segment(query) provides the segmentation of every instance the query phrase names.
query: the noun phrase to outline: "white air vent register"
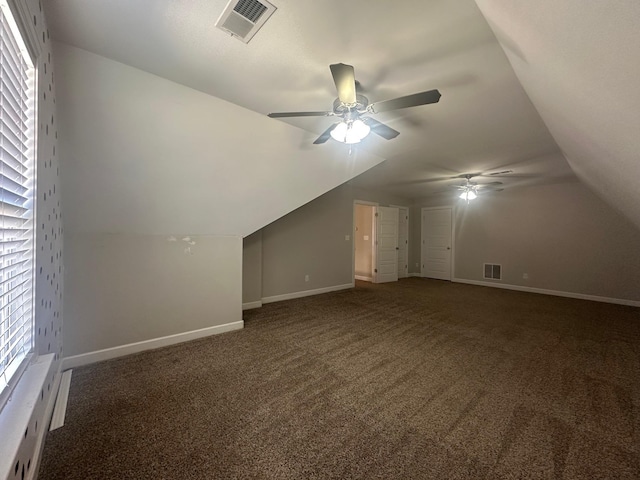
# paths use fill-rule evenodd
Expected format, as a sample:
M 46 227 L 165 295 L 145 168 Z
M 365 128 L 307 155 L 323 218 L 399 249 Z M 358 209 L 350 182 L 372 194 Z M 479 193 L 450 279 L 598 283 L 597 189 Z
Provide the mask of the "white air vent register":
M 275 11 L 276 7 L 270 3 L 264 0 L 231 0 L 227 5 L 225 9 L 216 23 L 217 27 L 239 39 L 247 44 L 251 39 Z
M 502 266 L 499 264 L 489 264 L 485 263 L 483 266 L 484 273 L 483 277 L 487 279 L 502 280 L 501 272 L 502 274 Z

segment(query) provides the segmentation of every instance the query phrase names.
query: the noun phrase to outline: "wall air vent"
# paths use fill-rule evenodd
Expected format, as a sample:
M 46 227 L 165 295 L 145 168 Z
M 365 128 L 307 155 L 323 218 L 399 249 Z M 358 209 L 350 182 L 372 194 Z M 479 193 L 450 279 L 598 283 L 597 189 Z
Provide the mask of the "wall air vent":
M 501 280 L 501 265 L 497 264 L 488 264 L 484 263 L 484 278 L 486 279 Z
M 270 3 L 264 0 L 231 0 L 216 23 L 217 27 L 246 43 L 247 44 L 275 11 L 276 7 Z

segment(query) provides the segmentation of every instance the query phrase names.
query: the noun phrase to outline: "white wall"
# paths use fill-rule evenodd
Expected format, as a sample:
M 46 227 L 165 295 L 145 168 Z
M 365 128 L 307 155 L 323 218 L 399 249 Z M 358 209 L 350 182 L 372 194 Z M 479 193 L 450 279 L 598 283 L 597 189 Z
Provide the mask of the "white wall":
M 39 53 L 36 63 L 38 72 L 37 133 L 37 167 L 35 239 L 36 254 L 35 269 L 35 354 L 34 363 L 40 364 L 34 367 L 39 370 L 45 355 L 54 355 L 54 361 L 40 386 L 32 384 L 27 388 L 16 388 L 9 402 L 18 403 L 22 411 L 29 411 L 30 418 L 24 418 L 27 423 L 11 430 L 4 429 L 8 425 L 16 426 L 23 418 L 11 418 L 8 423 L 0 416 L 0 443 L 3 448 L 0 457 L 0 478 L 4 478 L 5 473 L 12 478 L 17 464 L 19 476 L 23 468 L 28 476 L 37 468 L 39 435 L 43 434 L 48 423 L 45 413 L 55 392 L 56 375 L 62 353 L 63 323 L 62 313 L 63 291 L 63 240 L 61 195 L 58 141 L 57 85 L 54 80 L 54 70 L 58 79 L 57 63 L 52 53 L 47 23 L 39 0 L 15 0 L 24 9 L 26 26 L 32 29 Z M 17 444 L 17 453 L 5 456 L 6 449 L 11 449 Z

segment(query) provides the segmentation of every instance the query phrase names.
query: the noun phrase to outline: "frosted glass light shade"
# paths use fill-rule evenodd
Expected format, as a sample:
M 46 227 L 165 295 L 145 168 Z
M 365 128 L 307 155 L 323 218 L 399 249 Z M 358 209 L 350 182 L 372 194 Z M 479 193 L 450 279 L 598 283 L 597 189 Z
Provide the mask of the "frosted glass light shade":
M 476 193 L 472 190 L 464 190 L 459 196 L 461 199 L 469 201 L 474 199 L 478 197 L 477 196 Z
M 358 143 L 359 142 L 370 133 L 370 127 L 361 120 L 357 119 L 351 123 L 341 122 L 329 133 L 336 140 L 343 143 L 350 144 Z

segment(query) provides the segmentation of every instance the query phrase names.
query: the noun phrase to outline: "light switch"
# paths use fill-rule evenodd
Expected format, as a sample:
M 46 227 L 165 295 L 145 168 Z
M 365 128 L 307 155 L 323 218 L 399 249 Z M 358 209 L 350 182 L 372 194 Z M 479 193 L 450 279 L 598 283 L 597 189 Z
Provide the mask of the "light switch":
M 350 235 L 345 235 L 345 241 L 349 241 L 350 239 Z
M 368 235 L 364 235 L 363 239 L 366 241 L 370 240 L 369 239 L 369 236 Z

